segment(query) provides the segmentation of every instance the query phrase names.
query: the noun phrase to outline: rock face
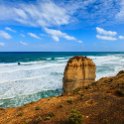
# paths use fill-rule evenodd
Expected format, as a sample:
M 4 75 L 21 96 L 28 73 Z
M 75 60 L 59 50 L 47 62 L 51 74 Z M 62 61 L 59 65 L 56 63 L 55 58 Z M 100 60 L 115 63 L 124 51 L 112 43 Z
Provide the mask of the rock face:
M 75 90 L 75 89 L 80 88 L 84 86 L 86 86 L 95 81 L 96 74 L 95 76 L 96 67 L 93 61 L 90 59 L 86 57 L 81 56 L 78 56 L 71 58 L 68 62 L 65 69 L 64 74 L 63 82 L 64 94 L 69 94 Z

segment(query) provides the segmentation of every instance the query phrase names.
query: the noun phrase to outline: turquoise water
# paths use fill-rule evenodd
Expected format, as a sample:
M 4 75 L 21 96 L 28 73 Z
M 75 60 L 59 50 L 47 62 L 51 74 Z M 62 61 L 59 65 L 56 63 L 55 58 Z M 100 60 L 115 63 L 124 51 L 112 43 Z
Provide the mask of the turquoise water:
M 104 76 L 110 76 L 114 75 L 120 70 L 124 69 L 124 52 L 71 52 L 27 52 L 29 53 L 22 52 L 24 53 L 17 52 L 11 53 L 7 52 L 5 53 L 0 53 L 0 107 L 11 107 L 20 106 L 24 104 L 29 103 L 33 101 L 36 101 L 41 98 L 60 95 L 62 91 L 62 81 L 64 69 L 68 59 L 76 55 L 80 55 L 87 56 L 93 59 L 97 67 L 96 78 L 96 80 Z M 20 65 L 18 65 L 18 62 L 20 62 Z

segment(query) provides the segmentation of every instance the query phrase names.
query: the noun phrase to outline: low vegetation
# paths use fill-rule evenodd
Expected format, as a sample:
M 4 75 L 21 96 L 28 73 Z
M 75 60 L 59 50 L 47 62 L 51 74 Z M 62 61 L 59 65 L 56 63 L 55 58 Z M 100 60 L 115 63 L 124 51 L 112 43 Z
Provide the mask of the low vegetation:
M 36 105 L 35 110 L 40 110 L 41 109 L 38 105 L 37 107 Z
M 18 113 L 17 111 L 17 116 L 23 116 L 23 112 L 19 111 Z
M 68 124 L 82 124 L 83 120 L 82 114 L 78 111 L 75 109 L 74 110 L 73 109 L 69 115 L 67 123 L 68 121 Z
M 67 101 L 67 103 L 72 104 L 73 102 L 74 101 L 70 98 L 68 98 Z

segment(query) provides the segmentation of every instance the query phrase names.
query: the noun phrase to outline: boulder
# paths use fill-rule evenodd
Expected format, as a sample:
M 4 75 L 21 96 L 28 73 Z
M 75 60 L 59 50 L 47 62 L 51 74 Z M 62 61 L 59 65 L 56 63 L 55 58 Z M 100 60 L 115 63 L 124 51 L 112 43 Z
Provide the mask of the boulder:
M 96 69 L 96 67 L 93 61 L 92 60 L 92 59 L 86 57 L 80 56 L 76 56 L 70 59 L 69 60 L 65 68 L 64 74 L 63 81 L 64 94 L 69 94 L 71 93 L 78 88 L 80 88 L 84 86 L 86 86 L 90 84 L 95 81 L 96 73 L 95 75 Z

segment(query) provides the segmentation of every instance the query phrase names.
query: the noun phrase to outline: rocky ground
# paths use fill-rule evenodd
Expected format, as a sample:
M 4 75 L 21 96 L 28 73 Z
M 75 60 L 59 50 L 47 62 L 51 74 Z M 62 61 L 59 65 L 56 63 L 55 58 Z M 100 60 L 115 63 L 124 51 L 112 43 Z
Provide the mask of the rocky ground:
M 0 112 L 0 124 L 72 124 L 120 124 L 124 124 L 124 71 L 120 71 L 115 77 L 105 77 L 97 81 L 92 83 L 92 84 L 81 89 L 75 90 L 72 95 L 55 97 L 42 99 L 36 102 L 33 102 L 24 106 L 15 108 L 1 109 Z M 74 113 L 77 113 L 73 116 L 75 119 L 75 115 L 76 115 L 77 123 L 73 122 L 70 122 L 72 111 L 77 111 Z

